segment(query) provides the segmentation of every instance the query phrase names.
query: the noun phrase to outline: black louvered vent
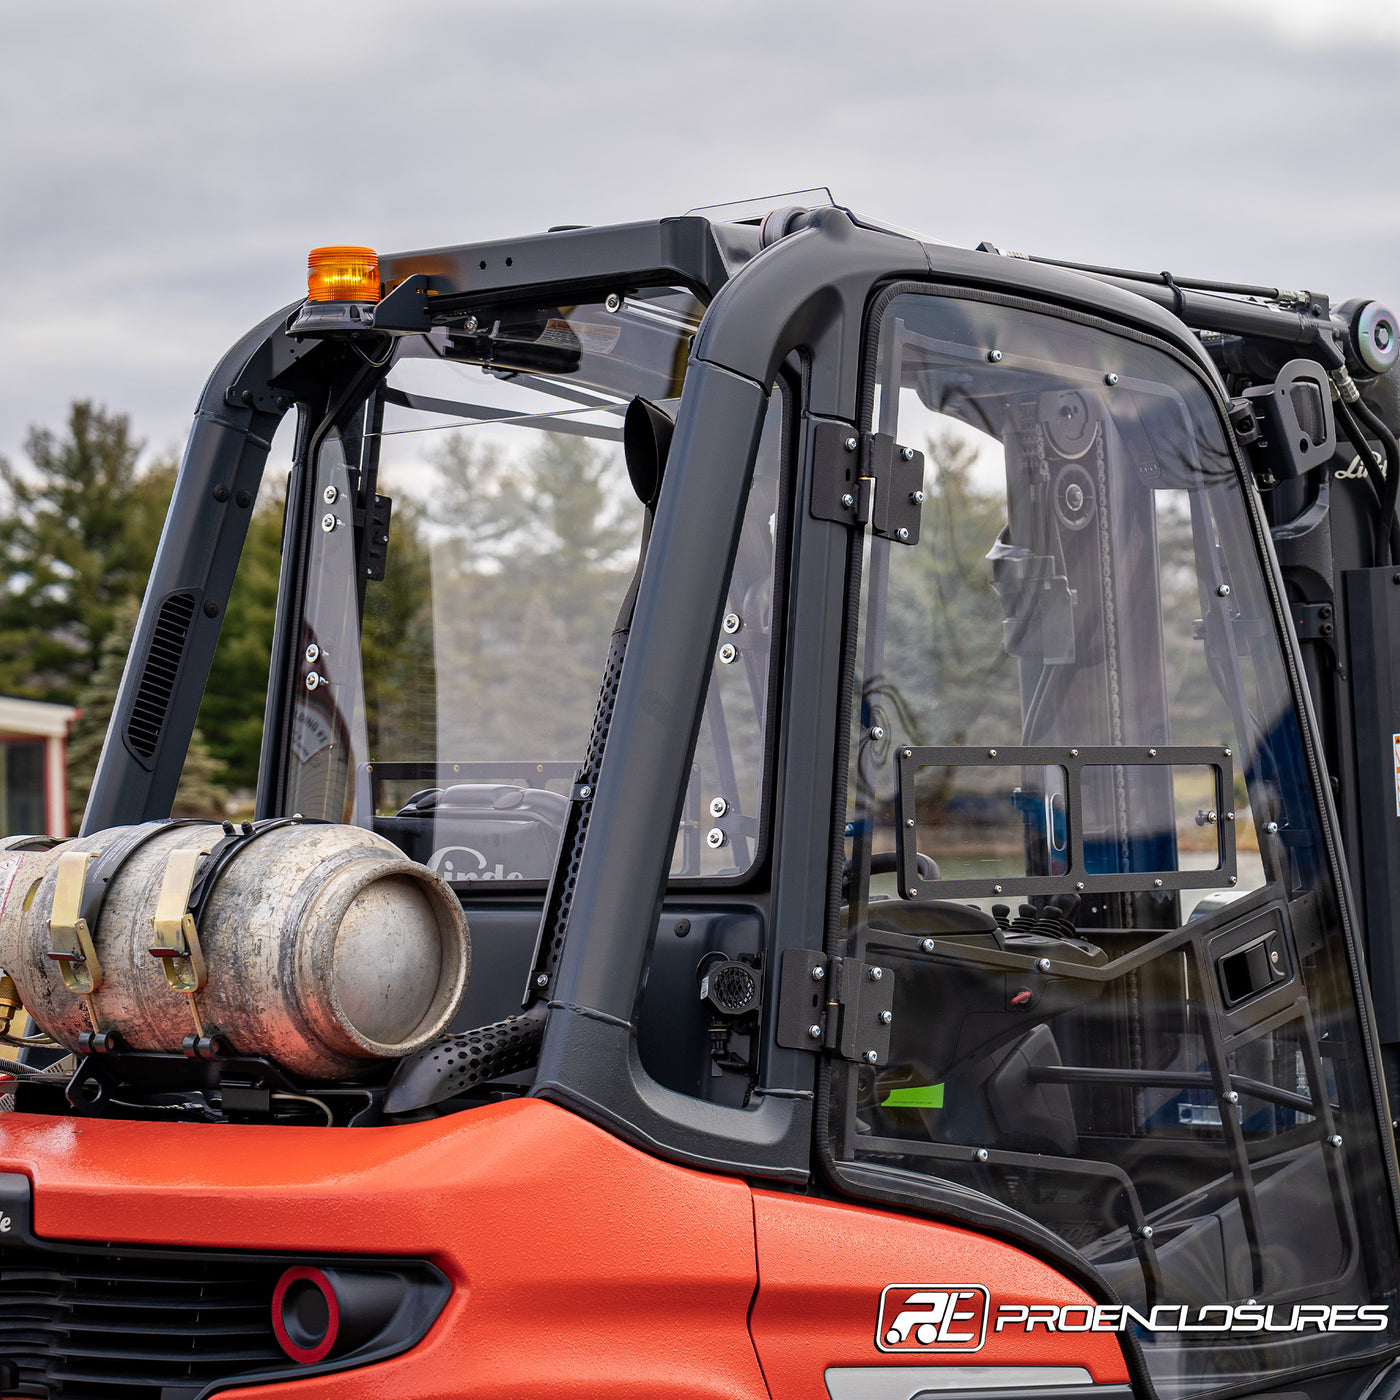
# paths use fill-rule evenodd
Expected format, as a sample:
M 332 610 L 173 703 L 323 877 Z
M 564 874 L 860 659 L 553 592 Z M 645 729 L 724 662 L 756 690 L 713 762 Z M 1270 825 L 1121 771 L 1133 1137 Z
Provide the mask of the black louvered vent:
M 6 1245 L 0 1248 L 0 1360 L 17 1369 L 17 1386 L 4 1392 L 51 1400 L 148 1400 L 195 1395 L 211 1382 L 289 1366 L 271 1327 L 271 1298 L 283 1265 L 273 1262 L 177 1257 L 106 1250 L 42 1249 Z
M 195 594 L 183 592 L 171 595 L 163 603 L 157 618 L 140 682 L 126 730 L 126 739 L 133 751 L 144 758 L 150 758 L 155 752 L 165 720 L 196 605 Z

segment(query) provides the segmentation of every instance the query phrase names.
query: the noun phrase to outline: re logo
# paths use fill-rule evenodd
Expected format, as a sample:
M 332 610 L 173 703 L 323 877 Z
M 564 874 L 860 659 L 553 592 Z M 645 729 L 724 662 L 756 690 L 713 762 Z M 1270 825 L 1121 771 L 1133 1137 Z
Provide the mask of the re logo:
M 921 1352 L 978 1351 L 984 1343 L 989 1309 L 989 1291 L 981 1285 L 899 1285 L 887 1285 L 881 1293 L 875 1340 L 877 1348 L 884 1352 Z

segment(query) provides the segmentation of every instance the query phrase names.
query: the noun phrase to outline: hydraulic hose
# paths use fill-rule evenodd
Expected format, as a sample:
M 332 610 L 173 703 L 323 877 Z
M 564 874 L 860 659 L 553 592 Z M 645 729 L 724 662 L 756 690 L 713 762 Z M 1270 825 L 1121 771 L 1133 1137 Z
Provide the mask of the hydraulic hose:
M 1391 469 L 1383 474 L 1355 416 L 1344 400 L 1339 399 L 1334 402 L 1335 417 L 1344 434 L 1357 453 L 1377 500 L 1378 514 L 1374 545 L 1376 565 L 1390 564 L 1400 559 L 1400 523 L 1396 519 L 1393 500 L 1388 514 L 1386 510 L 1386 493 L 1395 474 Z
M 1347 407 L 1382 444 L 1386 458 L 1385 482 L 1381 500 L 1381 519 L 1388 538 L 1389 528 L 1394 525 L 1397 496 L 1400 491 L 1400 443 L 1378 415 L 1359 397 Z

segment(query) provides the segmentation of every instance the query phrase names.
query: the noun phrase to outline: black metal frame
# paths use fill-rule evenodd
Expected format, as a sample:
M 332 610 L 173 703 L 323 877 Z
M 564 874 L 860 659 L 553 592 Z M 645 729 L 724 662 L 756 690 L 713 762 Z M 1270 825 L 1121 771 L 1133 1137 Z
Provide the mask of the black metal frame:
M 999 896 L 1005 894 L 1048 895 L 1105 891 L 1130 893 L 1232 886 L 1237 882 L 1234 831 L 1232 749 L 1201 746 L 1102 746 L 1081 748 L 1045 745 L 988 748 L 958 747 L 903 747 L 897 754 L 897 810 L 896 841 L 899 888 L 901 898 L 931 897 L 950 898 Z M 921 768 L 956 766 L 1059 767 L 1066 773 L 1067 868 L 1063 874 L 927 880 L 918 876 L 916 776 Z M 1207 766 L 1214 772 L 1217 849 L 1217 865 L 1205 870 L 1164 869 L 1145 871 L 1094 873 L 1085 868 L 1082 780 L 1085 767 L 1170 766 Z

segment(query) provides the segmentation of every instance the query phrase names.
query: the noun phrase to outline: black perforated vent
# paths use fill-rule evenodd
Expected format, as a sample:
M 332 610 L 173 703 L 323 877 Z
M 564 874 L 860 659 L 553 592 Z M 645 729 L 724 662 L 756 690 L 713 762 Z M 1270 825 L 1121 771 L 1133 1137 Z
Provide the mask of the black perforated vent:
M 155 752 L 166 717 L 196 605 L 195 594 L 183 592 L 171 595 L 163 603 L 157 617 L 139 686 L 126 729 L 126 740 L 133 751 L 143 758 L 150 758 Z
M 531 1067 L 537 1061 L 546 1017 L 541 1007 L 472 1031 L 443 1037 L 403 1060 L 393 1076 L 385 1101 L 385 1110 L 392 1113 L 411 1112 L 454 1097 L 491 1080 Z

